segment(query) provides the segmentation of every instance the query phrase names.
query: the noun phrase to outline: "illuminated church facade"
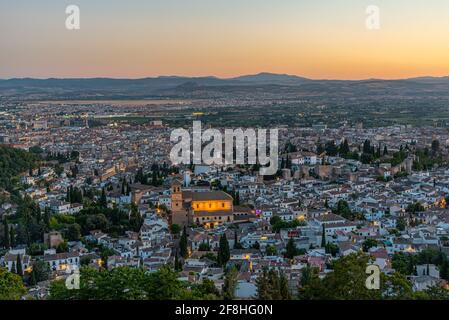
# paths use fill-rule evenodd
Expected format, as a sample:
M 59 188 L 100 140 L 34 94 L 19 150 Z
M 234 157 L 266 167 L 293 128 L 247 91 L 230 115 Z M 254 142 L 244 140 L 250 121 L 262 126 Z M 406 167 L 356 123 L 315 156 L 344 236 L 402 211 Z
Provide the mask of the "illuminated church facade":
M 172 224 L 177 224 L 181 226 L 188 225 L 201 225 L 207 228 L 213 228 L 223 223 L 232 222 L 234 218 L 233 214 L 234 210 L 233 205 L 233 198 L 228 194 L 222 191 L 202 191 L 182 190 L 182 184 L 178 181 L 173 181 L 171 188 L 171 200 Z

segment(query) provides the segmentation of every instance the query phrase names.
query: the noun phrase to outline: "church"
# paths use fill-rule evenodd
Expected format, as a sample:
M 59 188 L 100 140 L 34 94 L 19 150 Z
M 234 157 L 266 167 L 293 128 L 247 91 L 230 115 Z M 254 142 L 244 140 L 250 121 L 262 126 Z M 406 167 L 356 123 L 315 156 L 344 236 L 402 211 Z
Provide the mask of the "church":
M 191 189 L 183 190 L 181 182 L 176 180 L 172 183 L 171 190 L 171 200 L 172 224 L 177 224 L 181 226 L 188 225 L 201 225 L 207 228 L 212 228 L 223 223 L 232 222 L 234 218 L 233 214 L 234 210 L 233 205 L 233 198 L 228 194 L 222 191 L 195 191 Z

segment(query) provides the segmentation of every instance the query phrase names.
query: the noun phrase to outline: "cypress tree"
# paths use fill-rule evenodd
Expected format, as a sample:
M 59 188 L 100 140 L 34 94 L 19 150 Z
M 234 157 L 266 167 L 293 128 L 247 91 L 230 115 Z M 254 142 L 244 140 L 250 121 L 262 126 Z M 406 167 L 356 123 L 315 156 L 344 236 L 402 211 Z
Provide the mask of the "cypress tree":
M 288 242 L 286 247 L 286 251 L 285 256 L 290 259 L 294 259 L 292 258 L 297 255 L 298 251 L 293 239 L 294 238 L 290 238 Z
M 269 289 L 271 297 L 274 300 L 281 300 L 280 283 L 278 272 L 273 269 L 271 269 L 268 273 L 268 277 Z
M 22 276 L 23 275 L 23 271 L 21 257 L 19 253 L 17 256 L 16 270 L 18 275 Z
M 10 247 L 10 237 L 9 226 L 7 222 L 6 217 L 3 221 L 4 229 L 4 245 L 8 250 Z
M 15 247 L 15 229 L 12 227 L 10 230 L 10 247 Z
M 30 285 L 33 286 L 35 286 L 37 284 L 36 273 L 34 269 L 33 269 L 31 273 L 30 279 L 29 282 L 30 280 Z
M 370 142 L 369 140 L 365 140 L 364 144 L 363 145 L 363 153 L 364 153 L 368 154 L 372 152 L 372 151 L 371 147 Z
M 240 249 L 241 247 L 240 243 L 238 241 L 237 231 L 235 231 L 234 234 L 234 249 Z
M 16 274 L 17 272 L 16 267 L 16 263 L 14 262 L 13 261 L 11 269 L 11 273 L 12 273 Z
M 234 299 L 234 295 L 237 284 L 237 280 L 238 272 L 236 268 L 232 267 L 226 271 L 225 276 L 223 288 L 223 296 L 224 300 L 230 300 Z
M 49 208 L 47 206 L 44 210 L 43 220 L 45 227 L 45 228 L 47 231 L 50 227 L 50 221 L 51 213 Z
M 291 298 L 290 290 L 289 289 L 288 282 L 287 278 L 284 273 L 280 273 L 279 276 L 279 287 L 280 295 L 282 300 L 290 300 Z
M 262 274 L 261 274 L 257 277 L 256 282 L 258 298 L 260 300 L 271 300 L 271 296 L 269 290 L 268 277 L 268 273 L 266 268 L 264 268 Z
M 175 271 L 179 271 L 181 270 L 180 265 L 178 258 L 178 250 L 175 250 L 175 254 L 174 267 Z
M 440 276 L 442 279 L 449 280 L 449 265 L 448 261 L 446 257 L 445 258 L 444 256 L 443 261 L 440 267 Z
M 322 228 L 322 237 L 321 246 L 323 249 L 326 245 L 326 239 L 325 230 L 325 226 L 323 223 Z
M 229 244 L 225 233 L 223 233 L 219 241 L 219 249 L 218 253 L 217 258 L 219 265 L 224 266 L 226 265 L 230 258 L 230 253 Z
M 107 207 L 107 200 L 104 186 L 102 189 L 102 193 L 100 199 L 100 205 L 103 207 Z
M 187 235 L 186 226 L 184 226 L 182 235 L 181 236 L 179 243 L 179 248 L 181 257 L 185 258 L 184 259 L 188 257 L 188 246 Z
M 70 187 L 68 187 L 66 193 L 66 202 L 71 202 L 71 201 L 70 192 L 71 194 L 70 190 Z

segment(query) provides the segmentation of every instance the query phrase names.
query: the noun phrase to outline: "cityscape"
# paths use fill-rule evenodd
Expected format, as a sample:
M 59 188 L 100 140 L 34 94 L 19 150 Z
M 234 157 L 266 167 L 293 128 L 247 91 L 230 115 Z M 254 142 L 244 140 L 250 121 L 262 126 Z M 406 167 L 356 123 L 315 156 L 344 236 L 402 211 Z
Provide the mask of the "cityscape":
M 0 73 L 0 300 L 162 300 L 203 301 L 350 300 L 449 300 L 449 81 L 447 65 L 441 64 L 439 72 L 376 75 L 347 77 L 338 73 L 327 78 L 308 73 L 305 77 L 286 72 L 267 72 L 263 64 L 256 72 L 237 72 L 231 76 L 218 72 L 205 76 L 195 75 L 173 76 L 168 72 L 141 77 L 123 74 L 72 76 L 71 70 L 45 76 L 33 70 L 28 77 L 10 67 L 13 57 L 7 57 L 5 74 Z M 187 161 L 173 162 L 174 132 L 181 132 L 195 140 L 195 124 L 200 123 L 199 153 L 188 144 Z M 259 135 L 252 162 L 250 132 L 277 131 L 262 147 L 268 156 L 276 145 L 274 172 L 264 174 Z M 229 131 L 245 134 L 240 145 L 232 139 L 230 147 L 216 137 Z M 210 310 L 190 309 L 182 304 L 181 315 L 207 314 Z M 214 134 L 214 149 L 207 148 L 206 130 Z M 271 308 L 254 308 L 250 312 L 270 314 Z

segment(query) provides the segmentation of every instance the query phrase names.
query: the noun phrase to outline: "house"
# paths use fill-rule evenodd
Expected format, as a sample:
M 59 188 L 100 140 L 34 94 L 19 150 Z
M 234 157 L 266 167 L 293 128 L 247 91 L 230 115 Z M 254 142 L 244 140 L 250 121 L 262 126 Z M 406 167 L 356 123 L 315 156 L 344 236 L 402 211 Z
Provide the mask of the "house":
M 64 240 L 61 233 L 57 231 L 52 231 L 48 233 L 45 233 L 44 236 L 44 243 L 50 248 L 55 248 L 57 247 L 64 242 Z
M 423 265 L 417 265 L 416 267 L 416 271 L 418 276 L 423 275 L 421 276 L 427 275 L 436 278 L 440 279 L 440 272 L 437 266 L 432 264 L 425 264 Z
M 52 200 L 49 205 L 52 212 L 56 214 L 66 214 L 70 213 L 71 204 L 68 202 L 57 200 Z
M 80 258 L 79 253 L 71 252 L 66 252 L 62 253 L 47 254 L 43 256 L 44 261 L 48 263 L 51 269 L 55 271 L 63 271 L 67 269 L 71 270 L 75 270 L 79 268 L 80 262 Z
M 1 264 L 8 269 L 9 272 L 12 272 L 13 270 L 17 272 L 17 262 L 19 258 L 22 266 L 22 272 L 25 272 L 30 271 L 31 257 L 28 255 L 24 254 L 24 251 L 22 254 L 9 252 L 5 254 L 5 255 L 2 259 Z
M 388 254 L 385 248 L 372 248 L 372 250 L 370 250 L 369 255 L 375 259 L 374 265 L 375 264 L 379 266 L 382 271 L 386 268 L 390 268 L 391 266 L 391 262 Z
M 72 203 L 69 209 L 69 214 L 74 214 L 78 213 L 83 209 L 83 205 L 78 203 L 74 203 L 73 205 Z
M 413 291 L 422 291 L 434 286 L 435 286 L 441 283 L 441 280 L 437 278 L 427 275 L 417 275 L 419 276 L 414 276 L 410 277 L 410 280 L 412 284 L 412 287 Z

